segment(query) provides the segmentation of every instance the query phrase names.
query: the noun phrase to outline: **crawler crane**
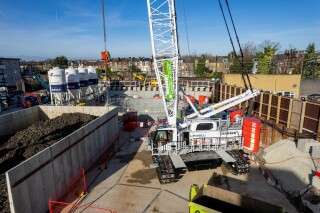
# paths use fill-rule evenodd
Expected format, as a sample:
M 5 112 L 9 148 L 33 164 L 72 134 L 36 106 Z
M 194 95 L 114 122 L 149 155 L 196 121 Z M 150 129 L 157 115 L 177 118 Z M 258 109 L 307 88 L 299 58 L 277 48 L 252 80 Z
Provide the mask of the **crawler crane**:
M 210 167 L 214 167 L 222 163 L 235 175 L 248 173 L 250 166 L 250 162 L 247 155 L 243 150 L 242 124 L 242 120 L 235 122 L 231 122 L 219 119 L 215 120 L 210 117 L 233 106 L 259 95 L 259 91 L 250 88 L 245 93 L 205 108 L 198 112 L 182 89 L 179 89 L 178 82 L 178 64 L 179 54 L 176 21 L 175 4 L 175 0 L 147 0 L 152 49 L 154 69 L 156 74 L 159 89 L 167 118 L 167 126 L 158 126 L 155 132 L 149 138 L 149 145 L 154 161 L 158 164 L 157 171 L 161 183 L 166 183 L 175 182 L 187 168 L 198 168 L 199 165 L 206 165 Z M 179 90 L 182 92 L 195 112 L 185 118 L 184 123 L 177 124 L 177 109 Z

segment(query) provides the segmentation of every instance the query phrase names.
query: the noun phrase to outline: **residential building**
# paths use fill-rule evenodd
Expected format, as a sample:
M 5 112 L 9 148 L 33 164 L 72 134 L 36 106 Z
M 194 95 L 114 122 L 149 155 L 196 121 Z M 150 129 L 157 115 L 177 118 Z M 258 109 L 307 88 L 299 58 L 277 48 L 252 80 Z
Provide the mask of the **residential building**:
M 9 91 L 12 90 L 16 90 L 17 82 L 21 80 L 20 63 L 20 59 L 18 58 L 0 58 L 0 87 L 7 87 Z
M 276 65 L 275 66 L 276 74 L 294 74 L 301 73 L 302 65 L 304 58 L 304 51 L 288 50 L 283 54 L 278 54 L 273 56 L 272 60 L 272 64 Z
M 229 73 L 229 68 L 231 64 L 229 61 L 228 56 L 205 56 L 205 67 L 207 67 L 210 73 L 211 72 L 216 72 Z M 195 63 L 195 67 L 197 67 L 199 57 L 197 57 L 194 62 Z

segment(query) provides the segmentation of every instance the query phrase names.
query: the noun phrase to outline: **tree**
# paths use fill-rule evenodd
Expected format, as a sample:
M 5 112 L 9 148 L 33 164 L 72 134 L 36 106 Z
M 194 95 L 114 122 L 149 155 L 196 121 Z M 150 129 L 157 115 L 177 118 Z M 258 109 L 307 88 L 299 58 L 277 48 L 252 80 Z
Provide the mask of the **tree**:
M 130 71 L 133 73 L 138 73 L 143 71 L 137 66 L 133 64 L 130 66 Z
M 303 74 L 303 78 L 310 79 L 317 79 L 320 73 L 320 68 L 317 63 L 316 58 L 315 45 L 314 43 L 310 43 L 307 48 L 306 51 L 306 53 L 304 57 L 304 64 Z
M 68 59 L 66 57 L 62 55 L 63 56 L 59 56 L 55 58 L 52 62 L 52 66 L 55 67 L 67 67 L 68 65 Z
M 195 74 L 198 76 L 202 76 L 209 71 L 208 67 L 204 66 L 206 65 L 206 59 L 204 55 L 203 54 L 199 60 L 198 58 L 198 61 L 196 65 Z
M 256 55 L 258 58 L 258 69 L 257 73 L 266 74 L 272 74 L 273 72 L 273 66 L 271 60 L 274 55 L 276 52 L 280 47 L 279 43 L 277 42 L 273 42 L 266 40 L 259 45 L 259 49 L 260 51 L 256 53 Z
M 245 72 L 251 73 L 254 64 L 253 59 L 254 58 L 257 51 L 257 47 L 251 42 L 247 42 L 242 46 L 243 58 L 243 63 Z M 233 52 L 231 52 L 227 55 L 229 56 L 229 61 L 232 61 L 233 63 L 230 67 L 230 72 L 233 73 L 242 73 L 241 60 L 241 56 L 238 56 L 239 60 L 236 58 Z M 239 52 L 238 55 L 240 55 Z

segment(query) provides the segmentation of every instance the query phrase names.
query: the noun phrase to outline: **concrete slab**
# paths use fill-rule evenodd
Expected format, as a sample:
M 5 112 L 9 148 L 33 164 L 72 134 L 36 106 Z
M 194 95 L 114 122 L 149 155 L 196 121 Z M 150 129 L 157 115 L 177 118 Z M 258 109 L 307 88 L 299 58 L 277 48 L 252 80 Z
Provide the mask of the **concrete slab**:
M 181 213 L 190 211 L 189 210 L 189 205 L 188 207 L 189 202 L 188 199 L 183 198 L 170 191 L 162 190 L 158 197 L 154 201 L 146 211 L 147 212 L 171 212 L 171 208 L 174 212 L 181 212 Z
M 310 153 L 312 145 L 313 146 L 320 146 L 320 143 L 317 141 L 313 139 L 299 139 L 298 142 L 297 147 L 300 151 L 308 153 Z
M 312 179 L 312 185 L 318 189 L 319 191 L 320 189 L 320 178 L 316 176 L 313 176 Z
M 146 149 L 147 145 L 146 142 L 128 142 L 122 138 L 122 142 L 126 142 L 124 146 L 121 150 L 110 162 L 107 169 L 100 174 L 89 190 L 91 192 L 81 202 L 81 204 L 110 209 L 119 212 L 188 212 L 188 203 L 190 186 L 193 184 L 201 185 L 206 184 L 212 185 L 246 195 L 254 197 L 261 200 L 285 207 L 288 212 L 296 212 L 295 208 L 289 202 L 286 197 L 273 188 L 268 185 L 256 166 L 252 164 L 252 168 L 249 174 L 240 176 L 233 176 L 225 167 L 220 167 L 216 169 L 188 172 L 177 183 L 160 185 L 155 169 L 148 168 L 153 161 L 150 154 Z M 139 195 L 142 192 L 148 194 L 147 198 Z
M 320 156 L 320 146 L 312 146 L 311 149 L 311 157 L 314 158 L 318 158 L 319 160 Z

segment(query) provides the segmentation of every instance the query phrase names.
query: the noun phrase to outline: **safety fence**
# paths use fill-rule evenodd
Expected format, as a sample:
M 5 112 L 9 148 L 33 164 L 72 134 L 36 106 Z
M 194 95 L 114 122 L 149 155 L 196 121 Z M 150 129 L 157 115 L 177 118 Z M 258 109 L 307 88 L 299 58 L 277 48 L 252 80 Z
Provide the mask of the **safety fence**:
M 105 147 L 99 151 L 80 169 L 62 186 L 52 195 L 48 202 L 49 211 L 50 213 L 67 212 L 80 212 L 84 211 L 91 212 L 102 212 L 117 213 L 117 210 L 105 207 L 83 204 L 83 201 L 90 191 L 91 187 L 95 184 L 95 181 L 104 170 L 107 169 L 109 163 L 112 158 L 125 144 L 139 141 L 140 143 L 143 137 L 147 137 L 149 130 L 157 121 L 133 122 L 126 123 L 123 127 L 121 124 L 123 120 L 119 120 L 119 124 L 120 128 L 118 140 L 110 147 Z
M 282 134 L 292 137 L 303 138 L 315 138 L 320 141 L 320 104 L 296 99 L 269 93 L 270 92 L 260 92 L 260 95 L 251 100 L 246 101 L 237 105 L 240 109 L 245 108 L 250 109 L 253 115 L 265 120 L 271 126 L 272 126 Z M 246 92 L 244 88 L 234 86 L 225 84 L 216 84 L 214 88 L 214 98 L 215 102 L 219 102 Z

